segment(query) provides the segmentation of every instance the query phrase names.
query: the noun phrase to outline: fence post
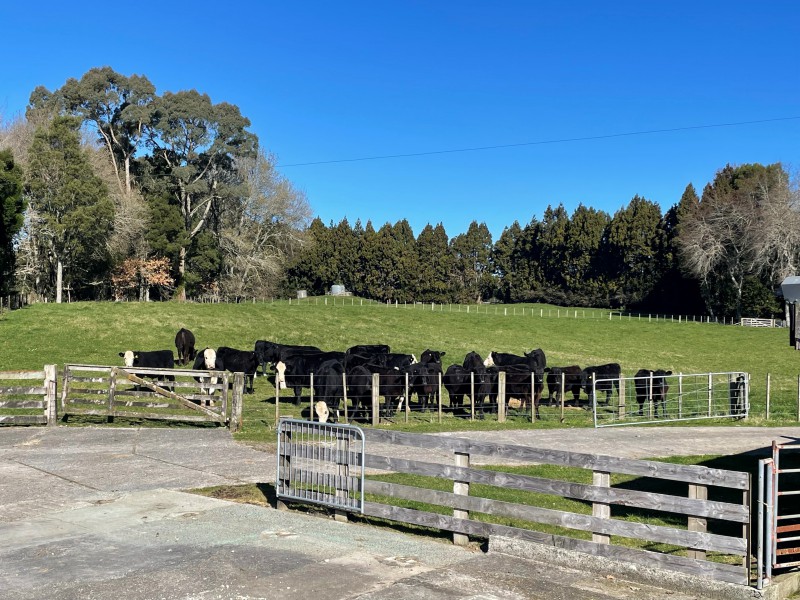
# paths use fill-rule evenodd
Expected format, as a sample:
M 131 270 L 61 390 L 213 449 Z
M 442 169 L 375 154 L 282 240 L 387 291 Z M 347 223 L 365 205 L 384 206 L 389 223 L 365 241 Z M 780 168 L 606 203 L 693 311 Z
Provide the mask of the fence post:
M 404 399 L 405 397 L 405 422 L 408 423 L 410 412 L 410 404 L 409 381 L 409 375 L 407 371 L 405 374 L 405 386 L 404 390 L 405 394 Z
M 380 393 L 379 386 L 379 373 L 373 373 L 372 382 L 372 426 L 378 426 L 380 417 L 379 412 L 379 397 Z
M 278 376 L 276 371 L 275 384 L 275 425 L 277 428 L 280 418 L 279 404 L 280 402 L 280 386 L 278 382 Z
M 344 422 L 347 423 L 349 422 L 348 415 L 348 408 L 347 404 L 348 400 L 347 395 L 347 388 L 346 373 L 344 372 L 342 373 L 343 393 L 343 398 Z M 338 415 L 337 418 L 338 421 Z
M 471 421 L 475 421 L 475 384 L 474 377 L 475 373 L 471 371 L 470 374 L 470 407 Z M 798 380 L 800 386 L 800 376 Z
M 592 507 L 592 516 L 607 519 L 611 518 L 610 504 L 607 503 L 593 502 Z M 593 471 L 593 485 L 606 488 L 610 487 L 610 472 Z M 610 535 L 598 533 L 592 533 L 592 541 L 601 544 L 610 544 Z
M 682 372 L 679 372 L 678 375 L 678 414 L 679 418 L 682 418 L 683 398 L 683 383 Z
M 467 453 L 455 452 L 455 467 L 468 468 L 470 465 L 470 455 Z M 459 495 L 469 496 L 469 483 L 460 481 L 454 479 L 453 486 L 453 493 Z M 453 545 L 466 546 L 469 542 L 469 536 L 464 534 L 457 533 L 453 533 Z M 453 509 L 453 518 L 469 519 L 469 511 Z
M 310 390 L 309 403 L 309 421 L 315 421 L 314 400 L 314 373 L 312 372 L 309 377 L 309 386 Z
M 702 485 L 697 485 L 689 484 L 689 499 L 708 500 L 708 491 L 706 486 Z M 688 530 L 691 531 L 704 533 L 707 532 L 707 522 L 706 518 L 688 517 Z M 690 558 L 698 560 L 706 560 L 706 552 L 702 550 L 689 549 L 686 555 Z
M 620 377 L 619 384 L 620 382 L 619 393 L 618 415 L 618 419 L 624 419 L 626 415 L 626 380 L 624 377 Z
M 234 375 L 230 417 L 229 426 L 231 433 L 235 433 L 241 430 L 242 422 L 242 416 L 243 394 L 245 382 L 244 372 L 235 372 Z
M 56 398 L 57 388 L 57 369 L 56 365 L 45 365 L 44 368 L 45 377 L 44 381 L 45 395 L 44 399 L 46 408 L 45 413 L 48 426 L 54 426 L 57 422 L 57 402 Z
M 498 374 L 498 393 L 497 397 L 498 407 L 498 422 L 505 422 L 506 418 L 506 373 L 501 370 Z
M 560 407 L 560 422 L 563 423 L 565 419 L 565 373 L 562 371 L 560 375 L 559 393 Z
M 442 374 L 443 373 L 439 372 L 437 378 L 437 393 L 438 415 L 438 422 L 441 423 L 442 421 L 442 411 L 443 413 L 442 404 Z
M 112 415 L 114 407 L 117 379 L 118 372 L 117 368 L 112 368 L 109 377 L 109 383 L 108 404 L 107 408 L 108 414 L 106 419 L 108 423 L 113 423 L 114 419 Z
M 766 403 L 765 401 L 766 409 L 766 419 L 769 420 L 770 416 L 770 394 L 771 380 L 770 373 L 767 373 L 766 378 Z
M 649 410 L 649 419 L 653 421 L 654 415 L 654 409 L 653 386 L 653 373 L 651 370 L 647 382 L 647 399 Z M 711 395 L 709 391 L 709 403 L 710 401 Z M 710 407 L 709 408 L 709 416 L 711 416 Z M 710 383 L 710 376 L 709 378 L 709 385 Z M 709 387 L 710 390 L 710 384 Z
M 535 373 L 531 371 L 531 377 L 530 386 L 531 384 L 530 393 L 530 404 L 531 418 L 530 416 L 531 423 L 535 422 Z

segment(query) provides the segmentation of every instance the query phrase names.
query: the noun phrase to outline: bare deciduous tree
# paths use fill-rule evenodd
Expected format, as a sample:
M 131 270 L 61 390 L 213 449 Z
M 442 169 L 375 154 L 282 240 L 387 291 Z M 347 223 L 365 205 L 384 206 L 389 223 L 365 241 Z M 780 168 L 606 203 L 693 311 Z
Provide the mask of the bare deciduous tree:
M 683 218 L 678 244 L 684 266 L 702 282 L 708 292 L 721 293 L 721 288 L 728 288 L 734 296 L 737 318 L 741 317 L 742 291 L 746 277 L 768 275 L 773 284 L 779 283 L 785 273 L 797 265 L 800 237 L 796 196 L 790 189 L 788 177 L 780 164 L 765 166 L 759 165 L 727 166 L 717 173 L 715 180 L 705 188 L 700 204 Z
M 273 158 L 260 150 L 255 157 L 239 159 L 237 168 L 243 180 L 246 192 L 237 203 L 229 203 L 225 210 L 220 242 L 225 267 L 223 279 L 220 283 L 222 293 L 228 297 L 263 296 L 270 295 L 275 291 L 287 257 L 303 240 L 301 231 L 308 225 L 311 213 L 306 197 L 275 169 Z

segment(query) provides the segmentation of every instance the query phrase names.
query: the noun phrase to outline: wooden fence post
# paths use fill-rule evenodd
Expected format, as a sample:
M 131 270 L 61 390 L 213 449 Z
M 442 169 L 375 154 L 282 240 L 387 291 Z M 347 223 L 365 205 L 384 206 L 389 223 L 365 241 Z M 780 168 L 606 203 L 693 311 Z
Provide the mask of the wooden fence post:
M 57 422 L 57 369 L 56 365 L 45 365 L 44 368 L 45 377 L 44 381 L 45 395 L 45 414 L 48 426 L 54 426 Z
M 498 374 L 498 393 L 497 397 L 498 407 L 498 422 L 502 423 L 506 421 L 506 373 L 501 370 Z
M 310 378 L 309 385 L 310 390 L 309 403 L 309 421 L 315 421 L 314 400 L 314 374 L 310 372 L 309 380 Z
M 113 423 L 114 419 L 112 415 L 114 408 L 115 397 L 117 380 L 118 370 L 117 368 L 112 368 L 109 377 L 108 410 L 107 423 Z
M 373 373 L 372 382 L 372 425 L 375 426 L 379 425 L 380 420 L 379 409 L 379 399 L 380 395 L 379 382 L 379 373 Z
M 610 520 L 611 514 L 610 504 L 606 503 L 593 502 L 592 507 L 592 516 Z M 610 472 L 593 471 L 593 486 L 610 487 Z M 592 533 L 592 541 L 601 544 L 610 544 L 610 535 L 598 533 Z
M 234 373 L 233 388 L 229 426 L 231 433 L 235 433 L 241 430 L 241 426 L 244 383 L 245 380 L 243 371 Z
M 437 393 L 438 415 L 438 423 L 441 424 L 442 420 L 443 409 L 442 404 L 442 374 L 440 371 L 437 375 Z
M 455 452 L 455 466 L 458 467 L 468 468 L 470 465 L 470 455 L 467 453 Z M 460 495 L 469 496 L 469 483 L 454 480 L 453 485 L 453 493 Z M 464 534 L 457 533 L 453 533 L 453 545 L 466 546 L 469 542 L 469 536 Z M 469 511 L 453 509 L 453 518 L 469 519 Z
M 765 401 L 766 409 L 766 419 L 769 420 L 770 416 L 770 404 L 771 380 L 770 373 L 767 373 L 766 378 L 766 403 Z
M 704 500 L 708 500 L 708 491 L 706 486 L 690 484 L 688 497 L 692 499 Z M 707 522 L 706 518 L 688 517 L 688 530 L 703 533 L 707 532 Z M 699 560 L 706 560 L 706 552 L 703 550 L 697 550 L 689 549 L 687 553 L 687 557 Z
M 473 421 L 475 420 L 475 390 L 474 371 L 470 371 L 470 412 L 471 416 L 470 420 Z M 800 386 L 800 376 L 798 380 Z
M 560 421 L 562 424 L 565 420 L 565 373 L 562 371 L 560 375 L 559 391 L 560 407 Z
M 280 401 L 280 386 L 278 382 L 278 375 L 276 371 L 275 384 L 275 427 L 277 428 L 280 418 L 280 411 L 279 407 Z
M 618 415 L 618 419 L 624 419 L 626 415 L 626 381 L 624 377 L 620 377 L 619 384 L 620 382 L 619 392 Z
M 347 386 L 346 373 L 344 372 L 342 373 L 343 393 L 344 415 L 344 422 L 347 423 L 349 422 L 348 413 L 348 408 L 347 401 L 348 403 L 347 392 Z M 338 415 L 337 418 L 338 421 Z

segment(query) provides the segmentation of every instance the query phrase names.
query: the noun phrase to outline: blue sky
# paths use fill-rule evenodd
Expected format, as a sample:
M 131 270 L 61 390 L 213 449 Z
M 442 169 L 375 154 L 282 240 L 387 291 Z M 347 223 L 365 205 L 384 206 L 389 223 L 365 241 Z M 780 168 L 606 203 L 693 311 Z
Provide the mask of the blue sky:
M 275 155 L 283 173 L 306 193 L 314 214 L 329 222 L 369 220 L 376 226 L 406 218 L 417 235 L 427 223 L 443 223 L 450 238 L 465 231 L 472 220 L 486 223 L 496 239 L 508 224 L 540 218 L 547 205 L 563 204 L 570 213 L 581 203 L 613 213 L 639 194 L 669 209 L 691 181 L 699 191 L 726 164 L 783 162 L 790 170 L 800 166 L 800 45 L 798 41 L 800 2 L 684 1 L 457 1 L 285 2 L 230 1 L 45 2 L 2 4 L 0 10 L 6 59 L 0 65 L 0 115 L 9 118 L 23 111 L 31 91 L 39 84 L 52 90 L 93 67 L 108 65 L 123 74 L 146 74 L 160 93 L 193 88 L 240 107 L 264 147 Z M 488 147 L 505 148 L 390 158 L 375 157 Z M 603 136 L 667 129 L 681 131 L 612 137 Z M 765 122 L 723 127 L 694 127 L 754 121 Z

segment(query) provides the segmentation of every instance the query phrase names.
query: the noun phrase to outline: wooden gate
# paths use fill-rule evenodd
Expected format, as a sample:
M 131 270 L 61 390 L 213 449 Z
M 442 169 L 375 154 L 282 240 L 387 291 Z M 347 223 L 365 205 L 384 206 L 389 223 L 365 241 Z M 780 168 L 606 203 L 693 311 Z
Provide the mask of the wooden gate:
M 0 424 L 23 425 L 39 424 L 56 425 L 56 365 L 45 365 L 43 371 L 4 371 L 0 373 Z
M 238 431 L 241 425 L 241 412 L 244 375 L 236 372 L 233 376 L 233 388 L 229 390 L 230 373 L 177 369 L 162 369 L 69 364 L 64 367 L 63 385 L 61 395 L 61 414 L 66 418 L 70 416 L 105 416 L 110 421 L 118 417 L 190 422 L 210 422 L 228 425 L 232 431 Z

